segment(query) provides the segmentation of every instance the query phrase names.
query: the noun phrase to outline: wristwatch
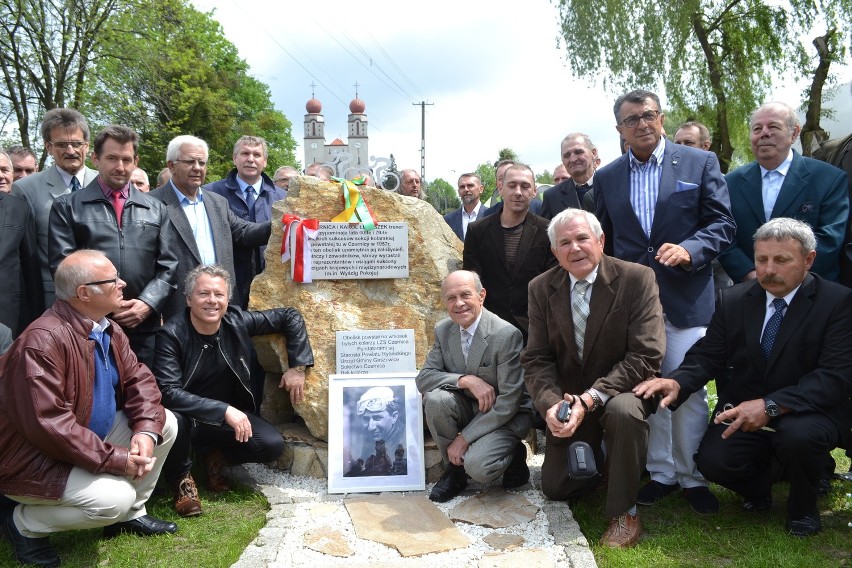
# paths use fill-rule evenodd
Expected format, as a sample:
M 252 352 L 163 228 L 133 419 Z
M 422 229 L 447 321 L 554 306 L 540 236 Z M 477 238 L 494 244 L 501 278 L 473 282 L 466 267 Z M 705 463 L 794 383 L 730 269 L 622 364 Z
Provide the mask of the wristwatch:
M 300 372 L 304 373 L 306 369 L 306 365 L 297 365 L 294 367 L 293 368 Z
M 780 415 L 780 410 L 777 404 L 772 400 L 764 397 L 765 407 L 765 413 L 768 417 L 772 418 L 776 417 Z

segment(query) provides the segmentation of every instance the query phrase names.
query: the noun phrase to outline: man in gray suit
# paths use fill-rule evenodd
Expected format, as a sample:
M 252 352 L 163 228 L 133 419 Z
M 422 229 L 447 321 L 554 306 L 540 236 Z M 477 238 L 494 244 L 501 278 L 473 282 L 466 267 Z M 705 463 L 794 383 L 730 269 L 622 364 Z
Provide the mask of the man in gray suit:
M 650 268 L 603 255 L 604 237 L 601 225 L 593 214 L 570 207 L 555 216 L 548 228 L 548 236 L 559 265 L 533 280 L 529 286 L 529 342 L 522 355 L 526 384 L 536 408 L 546 419 L 546 447 L 542 473 L 542 491 L 549 499 L 563 500 L 580 496 L 593 490 L 599 479 L 574 480 L 569 477 L 567 466 L 569 444 L 577 440 L 585 441 L 592 447 L 599 470 L 603 474 L 605 461 L 600 447 L 603 440 L 608 451 L 609 481 L 606 492 L 606 516 L 611 521 L 600 542 L 605 546 L 626 547 L 635 545 L 642 531 L 636 507 L 640 475 L 645 466 L 649 432 L 647 418 L 653 411 L 653 405 L 635 397 L 630 390 L 659 370 L 665 348 L 665 329 L 655 276 Z M 557 419 L 557 409 L 564 400 L 571 405 L 571 418 L 563 422 Z
M 166 158 L 172 177 L 168 183 L 150 192 L 149 195 L 166 203 L 168 215 L 174 227 L 170 249 L 179 259 L 175 282 L 182 283 L 192 269 L 199 265 L 219 264 L 230 273 L 232 280 L 236 281 L 233 249 L 235 243 L 243 247 L 252 248 L 267 244 L 271 233 L 271 222 L 252 223 L 236 217 L 230 209 L 226 199 L 214 193 L 202 191 L 201 186 L 204 182 L 207 170 L 208 146 L 205 141 L 193 136 L 183 135 L 175 138 L 168 145 Z M 168 300 L 163 309 L 163 316 L 166 320 L 184 311 L 186 307 L 184 293 L 180 290 Z M 237 303 L 235 290 L 231 289 L 231 301 Z
M 417 387 L 423 395 L 427 424 L 447 466 L 445 473 L 432 490 L 429 499 L 439 502 L 449 501 L 467 487 L 467 477 L 482 483 L 490 482 L 502 475 L 504 488 L 513 489 L 526 484 L 530 478 L 526 461 L 526 449 L 522 442 L 532 424 L 532 403 L 523 388 L 523 375 L 520 365 L 522 336 L 519 330 L 482 307 L 486 293 L 477 274 L 469 271 L 455 271 L 447 276 L 442 283 L 442 296 L 450 317 L 439 322 L 435 328 L 435 342 L 416 380 Z
M 53 165 L 38 173 L 23 178 L 13 184 L 13 194 L 24 197 L 28 202 L 34 214 L 38 246 L 38 259 L 41 270 L 44 296 L 44 307 L 50 307 L 54 299 L 54 285 L 48 257 L 48 231 L 50 211 L 55 198 L 85 187 L 96 179 L 98 172 L 85 166 L 85 159 L 88 152 L 90 132 L 85 116 L 73 109 L 55 108 L 45 113 L 41 128 L 41 134 L 46 146 L 54 161 Z

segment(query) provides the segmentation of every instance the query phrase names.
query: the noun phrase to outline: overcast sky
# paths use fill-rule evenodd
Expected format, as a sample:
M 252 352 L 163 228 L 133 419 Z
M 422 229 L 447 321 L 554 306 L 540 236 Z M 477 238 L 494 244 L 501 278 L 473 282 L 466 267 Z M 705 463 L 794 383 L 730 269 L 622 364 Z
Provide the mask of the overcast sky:
M 436 0 L 418 3 L 374 1 L 193 0 L 200 10 L 211 10 L 256 77 L 270 86 L 273 103 L 292 121 L 298 160 L 304 161 L 302 142 L 305 105 L 311 96 L 311 82 L 324 109 L 326 142 L 338 137 L 346 141 L 348 106 L 355 94 L 355 82 L 369 122 L 370 155 L 387 157 L 392 152 L 399 168 L 420 168 L 421 107 L 412 103 L 429 102 L 425 112 L 426 179 L 442 178 L 454 185 L 458 176 L 484 162 L 494 162 L 500 149 L 510 147 L 539 174 L 558 165 L 560 140 L 572 130 L 589 133 L 605 164 L 620 152 L 611 109 L 614 97 L 589 81 L 573 78 L 564 61 L 564 50 L 557 47 L 557 9 L 547 0 L 528 0 L 511 4 L 511 11 L 485 0 Z M 800 86 L 782 85 L 774 96 L 797 106 Z M 848 66 L 840 77 L 849 81 Z

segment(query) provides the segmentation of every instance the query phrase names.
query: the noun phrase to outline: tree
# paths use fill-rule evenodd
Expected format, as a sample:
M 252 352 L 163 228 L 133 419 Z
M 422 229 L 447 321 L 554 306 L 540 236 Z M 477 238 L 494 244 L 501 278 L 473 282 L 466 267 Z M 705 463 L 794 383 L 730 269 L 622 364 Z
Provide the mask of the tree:
M 381 175 L 380 184 L 385 190 L 395 191 L 398 187 L 400 182 L 399 179 L 399 173 L 395 159 L 392 153 L 390 155 L 390 164 L 384 172 L 375 172 L 379 175 Z
M 426 185 L 426 199 L 439 213 L 443 215 L 454 209 L 460 208 L 461 204 L 456 191 L 451 184 L 441 178 L 437 178 Z
M 88 91 L 83 110 L 96 123 L 117 122 L 132 127 L 139 133 L 143 143 L 140 148 L 140 166 L 150 171 L 158 171 L 165 163 L 165 150 L 170 139 L 179 134 L 193 134 L 205 140 L 210 147 L 208 179 L 223 178 L 232 167 L 233 144 L 243 134 L 262 136 L 269 145 L 269 166 L 297 165 L 290 121 L 273 107 L 268 87 L 248 74 L 248 64 L 239 57 L 235 46 L 225 38 L 221 27 L 210 14 L 199 12 L 186 0 L 130 0 L 125 9 L 116 15 L 101 48 L 102 56 L 96 62 L 93 75 L 97 80 Z
M 553 185 L 554 181 L 552 173 L 548 171 L 544 171 L 544 172 L 536 176 L 536 184 L 544 184 Z
M 652 90 L 662 87 L 671 106 L 685 111 L 708 125 L 713 133 L 712 150 L 718 154 L 723 171 L 727 171 L 734 152 L 733 139 L 745 139 L 747 126 L 744 119 L 770 91 L 772 70 L 791 67 L 796 71 L 803 52 L 788 24 L 787 9 L 759 0 L 684 0 L 672 3 L 660 3 L 655 0 L 638 0 L 630 4 L 630 11 L 621 0 L 603 0 L 591 3 L 580 0 L 559 0 L 561 35 L 564 41 L 569 65 L 576 76 L 603 77 L 604 84 L 612 90 L 623 92 L 643 86 Z M 814 0 L 792 0 L 794 5 L 810 4 Z
M 486 203 L 491 197 L 496 189 L 496 175 L 494 165 L 487 163 L 480 163 L 474 171 L 480 178 L 482 182 L 483 190 L 480 199 L 482 203 Z
M 92 61 L 96 56 L 104 29 L 120 5 L 121 0 L 0 0 L 0 64 L 5 90 L 0 90 L 0 99 L 14 114 L 21 144 L 33 148 L 39 137 L 37 130 L 38 122 L 45 110 L 68 106 L 79 108 L 88 79 Z

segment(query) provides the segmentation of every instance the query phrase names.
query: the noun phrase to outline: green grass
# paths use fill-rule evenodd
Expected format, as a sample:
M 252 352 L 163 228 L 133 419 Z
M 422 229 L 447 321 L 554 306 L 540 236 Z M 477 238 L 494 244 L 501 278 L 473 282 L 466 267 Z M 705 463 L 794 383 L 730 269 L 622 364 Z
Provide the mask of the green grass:
M 773 489 L 773 507 L 768 513 L 748 515 L 741 511 L 742 499 L 736 494 L 713 484 L 710 488 L 720 500 L 721 510 L 717 515 L 701 516 L 692 512 L 681 492 L 677 492 L 651 507 L 638 507 L 645 534 L 634 549 L 620 550 L 601 547 L 598 542 L 607 525 L 604 513 L 605 493 L 599 490 L 577 503 L 572 510 L 583 532 L 591 545 L 596 561 L 601 568 L 720 567 L 752 568 L 819 568 L 852 566 L 852 498 L 846 496 L 852 492 L 852 483 L 833 479 L 831 493 L 819 500 L 823 529 L 817 536 L 806 538 L 797 538 L 787 535 L 784 529 L 786 519 L 785 506 L 788 490 L 788 484 L 776 484 Z M 842 449 L 833 451 L 838 473 L 848 471 L 850 463 Z M 708 387 L 711 400 L 715 400 L 715 386 L 712 382 Z
M 235 562 L 265 523 L 268 506 L 266 498 L 246 487 L 238 487 L 225 494 L 214 494 L 200 491 L 205 514 L 194 518 L 182 519 L 174 513 L 172 497 L 164 495 L 152 497 L 148 504 L 148 513 L 156 517 L 176 522 L 179 527 L 177 534 L 154 537 L 123 535 L 108 540 L 101 537 L 102 529 L 64 532 L 51 536 L 51 543 L 61 558 L 63 567 L 74 568 L 106 567 L 113 568 L 197 567 L 208 568 L 227 567 Z M 11 546 L 4 538 L 0 543 L 0 567 L 18 567 Z

